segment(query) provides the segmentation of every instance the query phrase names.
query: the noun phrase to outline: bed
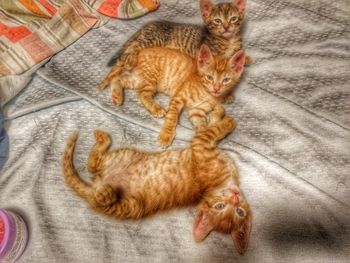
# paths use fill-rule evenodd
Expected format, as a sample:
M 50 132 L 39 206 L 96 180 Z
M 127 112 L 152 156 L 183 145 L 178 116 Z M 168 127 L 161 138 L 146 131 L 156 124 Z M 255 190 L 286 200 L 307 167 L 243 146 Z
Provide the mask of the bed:
M 107 62 L 127 38 L 147 21 L 162 19 L 201 24 L 197 1 L 185 0 L 162 1 L 157 11 L 135 20 L 111 20 L 105 25 L 90 31 L 73 44 L 54 56 L 37 71 L 26 88 L 5 106 L 4 111 L 6 129 L 9 136 L 10 153 L 7 161 L 0 173 L 0 206 L 16 211 L 24 217 L 30 228 L 29 244 L 20 262 L 263 262 L 348 262 L 350 257 L 350 45 L 350 3 L 346 0 L 335 1 L 315 0 L 249 0 L 243 37 L 245 50 L 255 62 L 246 68 L 243 78 L 236 91 L 235 103 L 225 105 L 227 113 L 237 120 L 238 125 L 235 131 L 219 144 L 235 160 L 240 174 L 242 189 L 253 211 L 253 226 L 249 248 L 243 257 L 234 250 L 231 237 L 213 232 L 203 243 L 195 243 L 192 237 L 193 207 L 161 213 L 141 221 L 128 221 L 114 220 L 95 213 L 65 185 L 60 164 L 67 137 L 74 131 L 80 131 L 74 158 L 76 167 L 81 176 L 87 179 L 86 159 L 94 142 L 93 131 L 97 128 L 111 133 L 114 147 L 136 147 L 149 150 L 161 150 L 156 139 L 163 122 L 150 116 L 131 91 L 127 92 L 125 104 L 118 109 L 111 103 L 110 90 L 99 91 L 95 88 L 108 72 Z M 184 115 L 177 130 L 177 137 L 171 147 L 186 147 L 194 133 L 187 119 Z M 168 100 L 160 95 L 157 99 L 165 106 Z

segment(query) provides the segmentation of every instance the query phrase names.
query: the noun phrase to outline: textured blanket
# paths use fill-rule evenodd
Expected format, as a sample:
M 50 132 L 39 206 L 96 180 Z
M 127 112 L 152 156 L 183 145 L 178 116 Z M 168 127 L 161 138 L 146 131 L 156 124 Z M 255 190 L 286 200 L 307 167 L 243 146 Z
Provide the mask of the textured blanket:
M 34 71 L 45 62 L 45 60 L 74 42 L 92 28 L 103 24 L 108 20 L 106 16 L 124 19 L 128 19 L 137 17 L 154 10 L 159 6 L 158 0 L 47 0 L 12 0 L 10 1 L 0 1 L 0 105 L 4 104 L 13 97 L 29 82 Z
M 112 220 L 95 213 L 65 185 L 60 166 L 60 161 L 67 137 L 72 131 L 80 130 L 80 136 L 74 158 L 77 169 L 84 178 L 88 178 L 86 162 L 90 148 L 94 142 L 92 132 L 97 128 L 111 132 L 114 147 L 130 146 L 151 150 L 160 150 L 156 139 L 163 121 L 153 119 L 137 100 L 135 94 L 128 92 L 123 107 L 117 108 L 112 105 L 109 90 L 100 92 L 95 88 L 108 72 L 107 62 L 126 39 L 147 21 L 160 18 L 183 22 L 200 23 L 197 1 L 185 0 L 165 0 L 157 12 L 133 21 L 111 21 L 103 27 L 89 31 L 84 37 L 55 56 L 41 69 L 23 92 L 4 109 L 11 147 L 9 159 L 0 174 L 0 206 L 17 211 L 24 216 L 30 227 L 30 243 L 20 262 L 348 262 L 350 255 L 350 92 L 350 52 L 349 48 L 350 26 L 350 3 L 346 0 L 335 1 L 311 0 L 249 0 L 244 33 L 244 46 L 255 63 L 247 68 L 236 93 L 236 102 L 226 106 L 227 114 L 234 116 L 239 127 L 219 145 L 235 159 L 240 173 L 241 185 L 254 213 L 251 239 L 247 253 L 243 256 L 238 255 L 229 236 L 213 232 L 203 243 L 194 243 L 191 231 L 195 209 L 179 209 L 163 213 L 141 221 Z M 186 146 L 194 132 L 184 115 L 177 130 L 177 136 L 172 147 Z M 167 100 L 160 95 L 158 100 L 166 106 Z

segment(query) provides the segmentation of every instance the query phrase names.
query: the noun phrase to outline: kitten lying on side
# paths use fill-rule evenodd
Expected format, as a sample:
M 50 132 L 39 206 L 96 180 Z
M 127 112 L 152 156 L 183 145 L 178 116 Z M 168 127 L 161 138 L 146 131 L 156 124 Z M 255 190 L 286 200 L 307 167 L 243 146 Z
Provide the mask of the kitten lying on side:
M 243 71 L 245 58 L 243 51 L 239 51 L 235 55 L 228 59 L 221 57 L 212 55 L 208 47 L 203 44 L 200 49 L 197 61 L 189 56 L 182 53 L 176 50 L 165 48 L 148 48 L 141 51 L 138 56 L 138 64 L 130 71 L 124 72 L 119 76 L 114 78 L 112 82 L 112 99 L 115 104 L 121 105 L 123 101 L 123 88 L 137 89 L 141 101 L 149 112 L 155 117 L 162 117 L 166 114 L 164 126 L 159 136 L 159 142 L 161 146 L 166 146 L 170 145 L 174 138 L 176 133 L 176 128 L 179 116 L 183 108 L 187 109 L 190 120 L 196 129 L 200 129 L 207 125 L 207 113 L 211 113 L 210 121 L 214 122 L 221 119 L 225 113 L 224 108 L 218 101 L 218 97 L 230 91 L 239 80 Z M 158 92 L 161 92 L 171 97 L 171 99 L 167 113 L 162 107 L 153 100 L 153 96 Z
M 150 47 L 165 47 L 177 49 L 193 58 L 197 57 L 200 46 L 204 43 L 209 47 L 214 55 L 221 55 L 227 58 L 231 57 L 242 48 L 242 44 L 240 31 L 245 12 L 246 4 L 246 0 L 235 0 L 230 3 L 219 3 L 215 5 L 209 0 L 200 0 L 200 7 L 201 13 L 205 26 L 177 23 L 165 21 L 158 21 L 147 24 L 132 36 L 124 45 L 110 64 L 115 64 L 107 76 L 99 86 L 100 90 L 109 86 L 114 78 L 120 74 L 125 69 L 133 68 L 137 63 L 137 57 L 139 52 L 145 48 Z M 234 101 L 230 93 L 220 94 L 220 99 L 227 102 Z M 247 57 L 246 64 L 251 64 L 250 58 Z
M 232 118 L 226 117 L 214 125 L 208 126 L 205 130 L 197 132 L 189 148 L 153 153 L 148 153 L 133 149 L 120 149 L 112 151 L 107 151 L 111 144 L 109 135 L 101 131 L 95 131 L 96 142 L 90 153 L 88 161 L 88 171 L 93 174 L 91 183 L 83 181 L 79 176 L 73 165 L 73 155 L 77 134 L 70 135 L 62 161 L 64 176 L 67 184 L 95 210 L 109 216 L 122 219 L 138 219 L 155 213 L 159 211 L 183 206 L 198 205 L 193 226 L 193 233 L 196 241 L 203 241 L 212 230 L 230 234 L 239 253 L 244 253 L 247 247 L 251 229 L 252 215 L 248 204 L 239 188 L 239 180 L 234 161 L 217 148 L 216 143 L 223 138 L 234 129 L 235 123 Z

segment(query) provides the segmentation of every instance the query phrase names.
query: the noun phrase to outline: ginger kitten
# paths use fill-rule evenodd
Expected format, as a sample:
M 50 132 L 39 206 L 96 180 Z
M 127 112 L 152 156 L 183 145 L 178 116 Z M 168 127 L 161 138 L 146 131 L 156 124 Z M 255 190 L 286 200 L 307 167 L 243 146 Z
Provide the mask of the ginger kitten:
M 200 5 L 201 15 L 204 22 L 204 26 L 200 26 L 191 24 L 186 24 L 163 21 L 156 21 L 147 24 L 133 35 L 123 46 L 114 59 L 110 62 L 110 66 L 114 65 L 107 76 L 98 87 L 104 89 L 110 85 L 114 77 L 118 76 L 123 70 L 132 68 L 136 65 L 138 53 L 142 50 L 148 47 L 166 47 L 176 49 L 194 58 L 198 57 L 198 52 L 201 44 L 206 44 L 211 50 L 214 55 L 224 56 L 227 58 L 231 57 L 242 48 L 242 44 L 240 31 L 246 8 L 246 0 L 235 0 L 231 2 L 214 4 L 209 0 L 200 0 Z M 229 102 L 233 100 L 229 93 L 227 94 L 222 94 L 222 100 Z M 245 64 L 250 64 L 251 60 L 248 56 Z
M 133 149 L 119 149 L 112 151 L 108 151 L 111 144 L 111 140 L 108 134 L 102 131 L 95 131 L 96 142 L 91 151 L 88 160 L 88 170 L 92 175 L 91 182 L 86 182 L 80 178 L 73 164 L 74 147 L 77 140 L 77 134 L 73 134 L 69 137 L 62 161 L 63 171 L 66 183 L 82 198 L 86 200 L 94 210 L 109 216 L 120 219 L 139 219 L 163 210 L 179 207 L 197 205 L 193 228 L 193 233 L 195 241 L 203 241 L 212 230 L 230 234 L 239 253 L 244 253 L 247 248 L 252 224 L 252 214 L 248 204 L 239 188 L 239 180 L 234 162 L 216 146 L 218 142 L 234 129 L 235 123 L 231 117 L 226 117 L 217 123 L 197 132 L 189 147 L 159 152 L 151 153 Z
M 239 80 L 243 71 L 245 58 L 243 51 L 239 51 L 229 59 L 218 56 L 213 56 L 209 48 L 203 44 L 199 51 L 197 60 L 174 49 L 162 48 L 148 48 L 139 52 L 137 59 L 137 65 L 129 71 L 125 71 L 119 76 L 114 78 L 111 84 L 112 88 L 112 100 L 117 105 L 123 104 L 123 88 L 136 89 L 140 100 L 151 114 L 155 117 L 165 117 L 164 125 L 158 139 L 161 146 L 167 146 L 171 144 L 174 138 L 177 124 L 182 109 L 187 109 L 189 118 L 195 129 L 200 129 L 207 125 L 207 114 L 210 113 L 210 121 L 214 122 L 221 119 L 225 112 L 224 108 L 220 102 L 220 97 L 224 94 L 231 93 L 232 89 Z M 157 103 L 152 98 L 158 91 L 170 96 L 171 100 L 167 112 Z

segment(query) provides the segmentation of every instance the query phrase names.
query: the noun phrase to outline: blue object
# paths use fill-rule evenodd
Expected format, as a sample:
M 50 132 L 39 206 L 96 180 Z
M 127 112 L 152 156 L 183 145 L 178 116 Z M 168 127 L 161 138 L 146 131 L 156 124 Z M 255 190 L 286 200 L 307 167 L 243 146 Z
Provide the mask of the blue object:
M 1 169 L 5 163 L 8 157 L 9 145 L 8 137 L 5 130 L 4 125 L 4 120 L 0 107 L 0 171 Z

